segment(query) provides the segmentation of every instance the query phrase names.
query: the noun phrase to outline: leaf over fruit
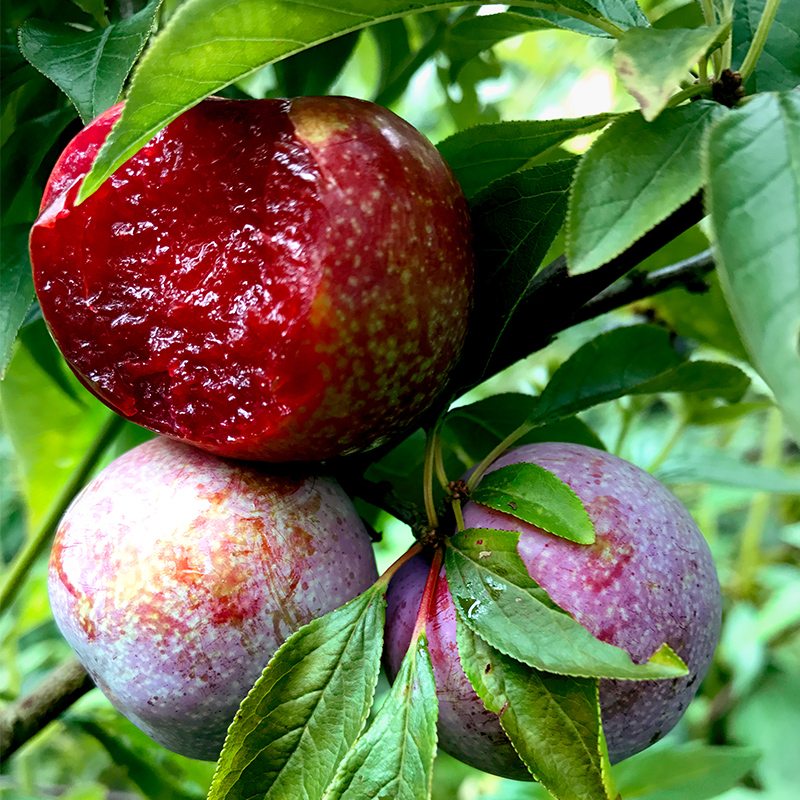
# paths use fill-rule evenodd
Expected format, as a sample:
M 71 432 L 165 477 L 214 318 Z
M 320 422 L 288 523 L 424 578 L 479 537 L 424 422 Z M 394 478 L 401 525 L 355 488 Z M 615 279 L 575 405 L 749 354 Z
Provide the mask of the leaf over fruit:
M 501 652 L 540 670 L 570 676 L 634 679 L 673 678 L 687 674 L 686 667 L 668 646 L 664 645 L 644 664 L 635 664 L 624 650 L 598 640 L 551 600 L 546 591 L 531 579 L 517 551 L 519 533 L 482 529 L 467 529 L 448 539 L 445 560 L 449 585 L 457 609 L 464 624 Z
M 346 752 L 359 735 L 369 713 L 379 672 L 384 608 L 381 586 L 375 586 L 347 604 L 313 621 L 293 634 L 276 653 L 241 706 L 230 728 L 209 795 L 210 800 L 237 800 L 245 798 L 281 798 L 293 795 L 320 799 Z

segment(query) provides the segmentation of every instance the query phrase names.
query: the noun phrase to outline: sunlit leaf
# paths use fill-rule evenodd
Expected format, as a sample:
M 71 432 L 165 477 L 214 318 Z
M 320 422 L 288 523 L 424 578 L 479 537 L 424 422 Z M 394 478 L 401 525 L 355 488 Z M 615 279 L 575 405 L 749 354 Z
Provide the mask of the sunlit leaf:
M 370 709 L 380 666 L 384 604 L 381 587 L 373 587 L 346 605 L 313 621 L 299 630 L 279 649 L 241 706 L 230 728 L 209 795 L 210 800 L 236 800 L 301 796 L 310 800 L 321 797 L 342 759 L 361 731 Z
M 432 666 L 424 633 L 407 652 L 389 695 L 367 731 L 361 736 L 342 762 L 333 782 L 324 795 L 324 800 L 362 800 L 367 797 L 381 797 L 396 800 L 425 800 L 430 797 L 433 775 L 433 763 L 436 751 L 436 726 L 438 707 Z
M 568 224 L 567 257 L 570 273 L 577 274 L 591 271 L 613 259 L 698 192 L 703 182 L 701 166 L 702 141 L 705 130 L 724 110 L 716 103 L 700 101 L 662 112 L 654 121 L 648 122 L 638 113 L 628 114 L 615 121 L 601 134 L 581 161 L 571 192 Z
M 774 392 L 795 438 L 800 441 L 800 266 L 800 92 L 759 96 L 717 122 L 708 134 L 705 170 L 708 182 L 707 205 L 716 238 L 716 249 L 720 278 L 731 312 L 755 366 Z
M 665 30 L 636 28 L 626 32 L 615 49 L 614 63 L 617 74 L 621 82 L 639 104 L 645 119 L 651 122 L 659 115 L 690 70 L 706 53 L 723 42 L 730 34 L 730 24 L 707 27 Z

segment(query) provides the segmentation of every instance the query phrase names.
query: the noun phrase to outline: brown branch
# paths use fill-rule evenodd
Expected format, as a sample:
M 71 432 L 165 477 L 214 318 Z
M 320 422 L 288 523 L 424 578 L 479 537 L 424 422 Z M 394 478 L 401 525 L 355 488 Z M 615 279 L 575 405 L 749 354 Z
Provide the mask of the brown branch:
M 61 714 L 78 699 L 94 687 L 94 683 L 78 660 L 73 657 L 64 662 L 47 675 L 39 686 L 28 695 L 5 709 L 0 716 L 0 761 L 4 760 L 12 754 L 23 744 Z

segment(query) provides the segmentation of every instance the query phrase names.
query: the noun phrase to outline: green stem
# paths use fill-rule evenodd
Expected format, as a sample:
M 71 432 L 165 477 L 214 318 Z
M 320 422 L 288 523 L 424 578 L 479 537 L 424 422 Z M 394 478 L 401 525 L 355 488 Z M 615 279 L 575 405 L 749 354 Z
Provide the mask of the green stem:
M 415 542 L 411 547 L 391 564 L 381 575 L 375 583 L 376 586 L 387 586 L 394 575 L 401 567 L 413 557 L 423 551 L 423 545 L 421 542 Z
M 685 413 L 679 421 L 677 426 L 671 435 L 663 445 L 661 450 L 656 457 L 647 468 L 648 472 L 653 473 L 661 466 L 670 454 L 686 430 L 687 424 Z
M 52 504 L 39 528 L 28 541 L 12 563 L 7 577 L 0 590 L 0 613 L 4 613 L 11 604 L 33 565 L 50 541 L 63 515 L 74 498 L 79 492 L 105 452 L 120 432 L 125 420 L 113 412 L 104 423 L 87 451 Z
M 675 107 L 686 101 L 698 96 L 702 97 L 706 97 L 710 95 L 712 91 L 712 85 L 709 83 L 703 84 L 693 85 L 675 94 L 668 103 L 667 107 Z
M 465 530 L 466 528 L 463 516 L 461 501 L 458 499 L 452 499 L 452 506 L 457 525 L 457 530 L 460 532 Z
M 739 71 L 743 82 L 746 82 L 754 70 L 757 62 L 763 50 L 772 25 L 776 15 L 777 9 L 781 0 L 767 0 L 764 12 L 759 22 L 753 39 Z
M 700 0 L 705 24 L 708 26 L 713 26 L 717 24 L 717 19 L 712 0 Z M 722 68 L 722 61 L 720 52 L 717 50 L 711 55 L 714 67 L 715 77 L 720 75 Z
M 437 436 L 437 429 L 435 428 L 428 432 L 423 469 L 423 490 L 424 502 L 428 525 L 432 529 L 436 529 L 438 525 L 438 517 L 436 512 L 435 503 L 433 492 L 433 484 L 435 469 L 435 456 Z
M 494 448 L 488 454 L 476 467 L 467 482 L 467 488 L 470 492 L 475 486 L 488 468 L 502 453 L 514 444 L 522 437 L 537 426 L 536 423 L 525 422 L 503 440 Z
M 751 593 L 761 559 L 761 545 L 763 534 L 770 512 L 772 501 L 771 495 L 766 492 L 759 492 L 753 498 L 746 523 L 742 532 L 737 571 L 737 581 L 739 590 L 744 597 Z M 783 441 L 783 422 L 780 410 L 772 407 L 768 414 L 761 463 L 764 467 L 775 468 L 780 464 Z
M 632 398 L 629 398 L 627 406 L 620 406 L 621 410 L 622 420 L 620 429 L 613 451 L 614 454 L 621 456 L 622 448 L 628 436 L 635 413 L 633 406 Z

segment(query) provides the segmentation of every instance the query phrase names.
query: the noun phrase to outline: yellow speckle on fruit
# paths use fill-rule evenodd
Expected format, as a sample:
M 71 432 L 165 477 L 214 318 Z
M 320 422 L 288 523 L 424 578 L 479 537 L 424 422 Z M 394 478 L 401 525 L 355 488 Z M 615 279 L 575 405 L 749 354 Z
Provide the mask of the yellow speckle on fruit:
M 329 140 L 333 134 L 347 130 L 349 124 L 339 114 L 300 104 L 293 104 L 288 115 L 295 129 L 296 134 L 306 145 L 313 145 Z

